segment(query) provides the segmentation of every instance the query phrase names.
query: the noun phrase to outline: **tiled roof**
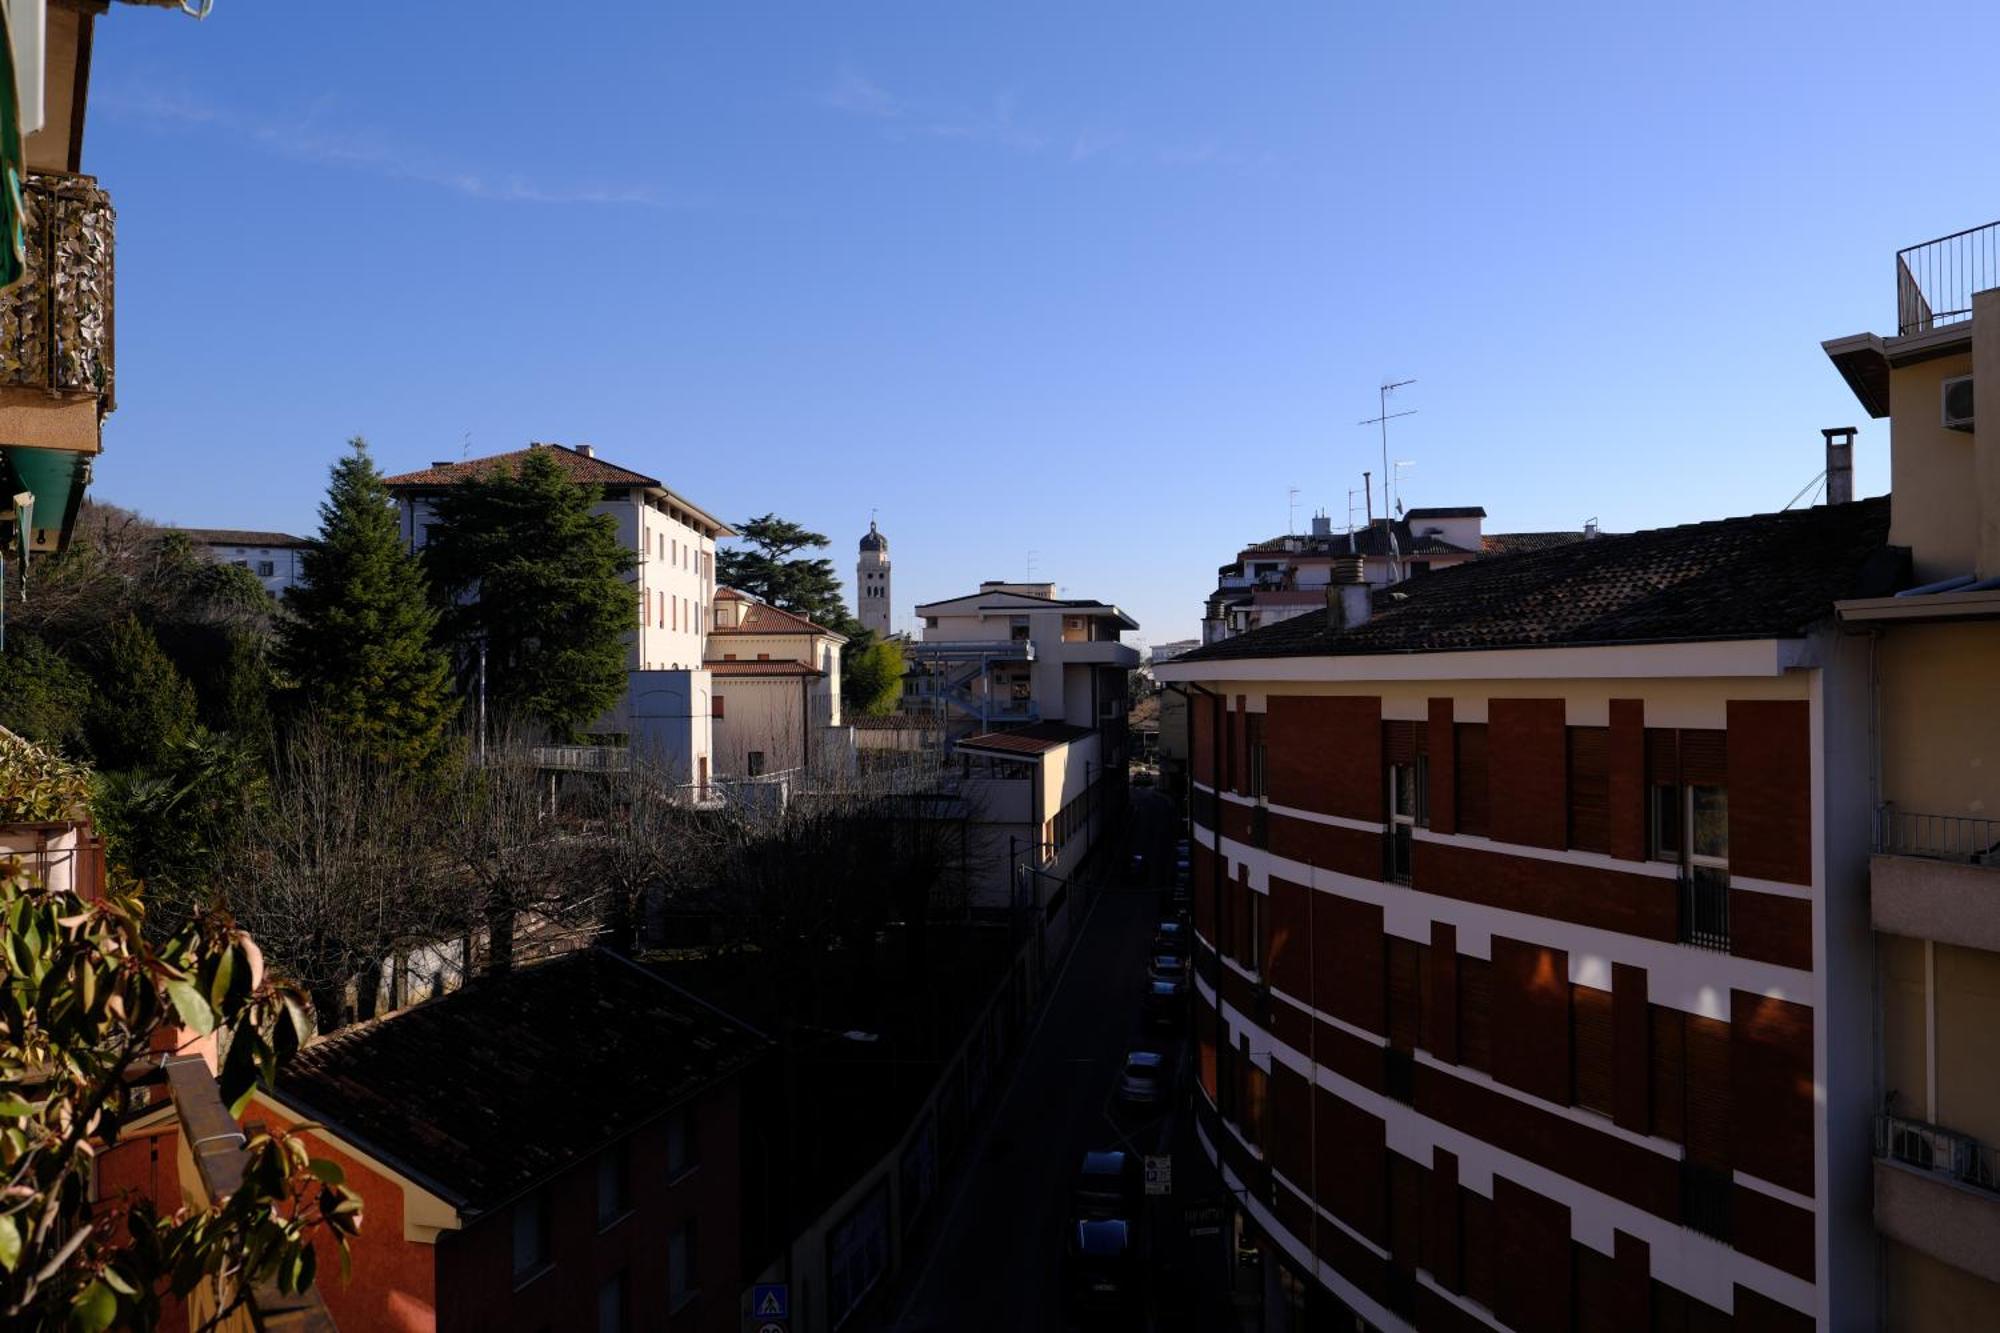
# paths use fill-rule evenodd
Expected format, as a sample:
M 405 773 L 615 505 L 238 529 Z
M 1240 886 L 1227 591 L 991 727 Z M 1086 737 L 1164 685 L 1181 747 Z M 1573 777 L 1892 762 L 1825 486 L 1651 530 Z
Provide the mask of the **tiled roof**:
M 437 462 L 428 468 L 385 478 L 385 485 L 391 488 L 418 488 L 446 486 L 501 470 L 512 470 L 533 452 L 547 452 L 570 480 L 579 484 L 663 487 L 656 479 L 598 458 L 587 456 L 572 447 L 558 444 L 536 444 L 528 448 L 462 462 Z
M 883 715 L 858 715 L 845 718 L 844 724 L 863 730 L 914 730 L 931 731 L 942 730 L 942 721 L 934 715 L 896 712 Z
M 958 747 L 1013 753 L 1038 754 L 1053 750 L 1093 734 L 1092 728 L 1057 722 L 1039 722 L 1012 729 L 982 733 L 968 737 L 958 742 Z
M 1285 556 L 1294 561 L 1356 554 L 1371 557 L 1390 556 L 1389 532 L 1393 525 L 1397 553 L 1404 557 L 1482 553 L 1476 549 L 1458 545 L 1436 536 L 1419 535 L 1412 530 L 1410 521 L 1422 517 L 1463 517 L 1457 510 L 1412 510 L 1406 519 L 1391 524 L 1381 518 L 1351 534 L 1340 533 L 1329 536 L 1279 536 L 1245 547 L 1236 561 L 1218 568 L 1220 574 L 1241 573 L 1242 560 Z M 1493 534 L 1482 537 L 1483 553 L 1529 549 L 1583 539 L 1584 533 Z M 1517 538 L 1525 539 L 1522 545 L 1494 545 L 1514 542 Z
M 468 984 L 464 989 L 383 1019 L 358 1024 L 311 1043 L 281 1069 L 277 1098 L 446 1194 L 461 1208 L 474 1211 L 499 1204 L 744 1065 L 762 1049 L 764 1040 L 749 1028 L 629 961 L 600 950 L 587 950 Z
M 1486 534 L 1481 539 L 1484 552 L 1490 555 L 1512 554 L 1540 550 L 1584 540 L 1588 535 L 1580 530 Z
M 1458 506 L 1456 507 L 1423 507 L 1406 510 L 1405 518 L 1409 520 L 1455 518 L 1486 518 L 1486 511 L 1481 506 Z
M 702 664 L 712 675 L 731 676 L 806 676 L 817 677 L 825 674 L 806 663 L 785 660 L 771 661 L 734 661 L 710 659 Z
M 1173 663 L 1231 659 L 1792 637 L 1828 616 L 1838 598 L 1890 591 L 1906 574 L 1907 561 L 1885 546 L 1890 508 L 1887 496 L 1847 504 L 1731 519 L 1573 542 L 1537 551 L 1467 562 L 1373 593 L 1371 618 L 1360 626 L 1338 631 L 1322 616 L 1308 614 L 1198 649 Z
M 287 533 L 272 531 L 219 529 L 181 527 L 168 530 L 183 534 L 196 545 L 280 548 L 301 548 L 310 545 L 310 539 Z
M 735 634 L 762 635 L 787 634 L 816 634 L 839 638 L 844 637 L 804 617 L 768 604 L 732 588 L 721 588 L 715 594 L 716 600 L 742 603 L 737 626 L 713 626 L 710 635 L 724 637 Z

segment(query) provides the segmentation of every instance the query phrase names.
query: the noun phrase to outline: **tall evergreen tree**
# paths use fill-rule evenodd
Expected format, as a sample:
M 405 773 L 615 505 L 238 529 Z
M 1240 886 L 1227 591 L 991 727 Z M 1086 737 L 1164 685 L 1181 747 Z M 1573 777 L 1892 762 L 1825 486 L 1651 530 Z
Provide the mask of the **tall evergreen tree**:
M 787 611 L 800 615 L 850 638 L 850 653 L 861 632 L 858 622 L 850 615 L 842 595 L 840 582 L 829 559 L 799 554 L 827 546 L 829 538 L 789 520 L 768 513 L 739 524 L 739 537 L 745 547 L 719 551 L 717 558 L 718 581 Z
M 163 651 L 153 633 L 130 614 L 112 626 L 103 650 L 89 730 L 92 749 L 101 765 L 114 769 L 149 767 L 160 762 L 196 728 L 197 708 L 194 690 Z
M 458 704 L 452 692 L 448 659 L 437 641 L 438 613 L 429 600 L 422 568 L 400 542 L 393 504 L 361 437 L 350 441 L 352 452 L 333 466 L 327 498 L 320 507 L 321 533 L 302 555 L 302 584 L 290 590 L 280 641 L 280 664 L 302 690 L 303 700 L 335 728 L 361 738 L 378 760 L 425 768 L 443 755 Z
M 629 654 L 625 636 L 638 625 L 635 592 L 624 576 L 636 565 L 635 553 L 621 545 L 613 517 L 592 513 L 602 493 L 570 481 L 547 449 L 528 453 L 518 468 L 460 482 L 442 495 L 435 506 L 436 525 L 422 555 L 468 684 L 477 668 L 479 644 L 486 648 L 486 687 L 489 710 L 501 720 L 541 727 L 561 739 L 573 737 L 613 707 L 624 694 Z

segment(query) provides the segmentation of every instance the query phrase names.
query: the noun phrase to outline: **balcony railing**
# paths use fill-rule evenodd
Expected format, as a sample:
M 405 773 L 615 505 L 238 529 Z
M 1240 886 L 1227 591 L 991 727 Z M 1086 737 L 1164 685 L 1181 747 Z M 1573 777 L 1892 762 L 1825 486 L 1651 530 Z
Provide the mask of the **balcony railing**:
M 1948 1178 L 1955 1182 L 1989 1191 L 2000 1192 L 2000 1171 L 1996 1171 L 1995 1151 L 1977 1139 L 1918 1120 L 1885 1114 L 1876 1117 L 1874 1152 L 1878 1157 Z
M 106 412 L 114 406 L 114 212 L 108 195 L 90 177 L 39 173 L 27 176 L 23 188 L 27 275 L 17 287 L 0 296 L 0 384 L 39 389 L 58 396 L 98 395 Z
M 1973 293 L 2000 285 L 2000 221 L 1905 248 L 1897 253 L 1898 332 L 1904 337 L 1970 319 Z
M 1679 942 L 1701 948 L 1727 953 L 1731 947 L 1728 876 L 1725 869 L 1699 865 L 1683 869 L 1679 877 Z
M 1876 853 L 1929 858 L 1972 864 L 2000 865 L 2000 820 L 1964 816 L 1936 815 L 1900 810 L 1890 803 L 1878 807 L 1873 848 Z

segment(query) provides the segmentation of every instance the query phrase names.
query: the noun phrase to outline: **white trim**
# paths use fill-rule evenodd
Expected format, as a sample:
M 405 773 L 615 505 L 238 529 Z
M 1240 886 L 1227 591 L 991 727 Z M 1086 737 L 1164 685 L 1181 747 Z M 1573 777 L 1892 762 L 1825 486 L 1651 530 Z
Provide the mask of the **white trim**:
M 1273 814 L 1328 826 L 1351 829 L 1355 831 L 1380 834 L 1387 826 L 1381 821 L 1369 821 L 1311 811 L 1248 797 L 1227 791 L 1219 791 L 1211 786 L 1196 782 L 1191 785 L 1197 791 L 1206 792 L 1226 803 L 1247 807 L 1264 806 Z
M 1418 1268 L 1416 1278 L 1419 1283 L 1474 1320 L 1501 1333 L 1512 1333 L 1491 1311 L 1466 1297 L 1451 1292 L 1439 1284 L 1427 1269 Z
M 1343 1220 L 1318 1203 L 1281 1172 L 1274 1169 L 1272 1175 L 1273 1182 L 1286 1189 L 1320 1218 L 1336 1227 L 1354 1243 L 1372 1253 L 1379 1259 L 1386 1261 L 1393 1257 L 1389 1251 L 1363 1235 Z
M 1775 677 L 1796 666 L 1813 665 L 1807 640 L 1768 639 L 1454 651 L 1229 659 L 1213 661 L 1172 661 L 1155 668 L 1156 679 L 1169 682 L 1238 681 L 1376 682 L 1430 680 L 1596 679 Z
M 1281 990 L 1274 987 L 1269 991 L 1273 1000 L 1282 1002 L 1319 1021 L 1363 1042 L 1379 1047 L 1387 1047 L 1387 1038 L 1321 1011 Z
M 1660 1137 L 1639 1134 L 1619 1126 L 1611 1118 L 1584 1108 L 1556 1103 L 1498 1082 L 1485 1073 L 1468 1066 L 1451 1064 L 1421 1049 L 1412 1052 L 1415 1062 L 1440 1070 L 1460 1080 L 1503 1095 L 1541 1111 L 1558 1115 L 1589 1130 L 1607 1134 L 1676 1162 L 1684 1159 L 1685 1151 L 1682 1145 Z M 1811 1208 L 1811 1201 L 1802 1206 Z
M 315 1128 L 303 1131 L 308 1137 L 317 1136 L 397 1186 L 403 1195 L 403 1239 L 408 1242 L 435 1246 L 441 1232 L 460 1230 L 463 1224 L 456 1207 L 426 1187 L 355 1144 L 336 1130 L 258 1089 L 253 1093 L 253 1102 L 286 1118 L 288 1131 L 300 1124 L 313 1124 Z
M 1632 963 L 1647 969 L 1648 1001 L 1724 1021 L 1731 1019 L 1729 993 L 1733 989 L 1803 1004 L 1822 1012 L 1817 973 L 1774 964 L 1429 893 L 1408 885 L 1360 878 L 1308 865 L 1216 835 L 1217 851 L 1251 867 L 1251 875 L 1275 873 L 1311 889 L 1382 906 L 1385 931 L 1427 945 L 1433 921 L 1454 925 L 1459 953 L 1488 959 L 1494 934 L 1563 949 L 1570 955 L 1571 976 L 1603 989 L 1609 962 Z
M 1573 865 L 1589 869 L 1670 879 L 1677 877 L 1679 867 L 1673 863 L 1648 859 L 1633 861 L 1580 849 L 1556 849 L 1497 841 L 1487 836 L 1456 833 L 1441 833 L 1422 827 L 1413 834 L 1417 840 L 1498 854 Z
M 1732 1171 L 1733 1182 L 1766 1196 L 1807 1211 L 1817 1212 L 1817 1202 L 1810 1197 L 1743 1171 L 1739 1168 Z
M 1802 885 L 1738 875 L 1732 871 L 1729 875 L 1728 887 L 1732 890 L 1742 890 L 1774 896 L 1807 901 L 1816 900 L 1817 892 L 1812 886 Z
M 1386 1147 L 1427 1165 L 1438 1147 L 1453 1153 L 1458 1160 L 1460 1185 L 1491 1196 L 1491 1177 L 1497 1173 L 1570 1209 L 1571 1238 L 1606 1254 L 1615 1250 L 1614 1231 L 1622 1229 L 1648 1243 L 1654 1277 L 1723 1311 L 1733 1311 L 1734 1285 L 1741 1284 L 1797 1310 L 1819 1308 L 1816 1286 L 1724 1244 L 1427 1117 L 1413 1107 L 1356 1084 L 1323 1065 L 1315 1067 L 1300 1054 L 1273 1037 L 1272 1054 L 1320 1086 L 1384 1122 Z M 1227 1020 L 1234 1008 L 1222 1002 L 1217 1011 Z M 1824 1222 L 1824 1212 L 1814 1209 L 1814 1219 Z

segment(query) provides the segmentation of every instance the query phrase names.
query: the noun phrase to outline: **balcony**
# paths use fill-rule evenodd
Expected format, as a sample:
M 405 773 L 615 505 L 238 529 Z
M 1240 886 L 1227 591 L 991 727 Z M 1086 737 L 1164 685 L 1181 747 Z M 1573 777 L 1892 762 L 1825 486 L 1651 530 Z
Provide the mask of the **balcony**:
M 2000 222 L 1995 222 L 1905 248 L 1897 253 L 1898 335 L 1908 337 L 1971 319 L 1973 293 L 2000 285 Z
M 2000 1194 L 1993 1150 L 1976 1139 L 1921 1121 L 1883 1114 L 1875 1126 L 1874 1212 L 1877 1229 L 1883 1234 L 1988 1281 L 2000 1282 Z
M 1886 803 L 1877 812 L 1870 871 L 1872 924 L 1877 931 L 2000 952 L 2000 820 L 1911 812 Z

